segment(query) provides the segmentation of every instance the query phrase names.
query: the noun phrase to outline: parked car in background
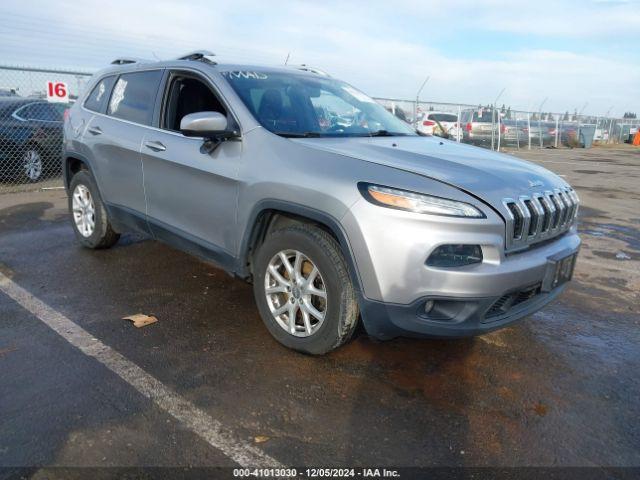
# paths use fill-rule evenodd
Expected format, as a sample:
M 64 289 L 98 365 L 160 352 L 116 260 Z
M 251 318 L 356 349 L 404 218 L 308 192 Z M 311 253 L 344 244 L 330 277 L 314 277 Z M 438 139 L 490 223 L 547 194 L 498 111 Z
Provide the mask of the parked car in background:
M 531 120 L 528 128 L 525 124 L 525 130 L 531 138 L 531 142 L 532 146 L 540 146 L 542 141 L 542 146 L 547 146 L 553 144 L 555 137 L 555 122 Z M 528 142 L 528 138 L 524 141 Z
M 463 131 L 463 142 L 484 146 L 491 144 L 492 132 L 497 136 L 497 123 L 493 124 L 491 109 L 480 108 L 461 111 L 461 123 Z
M 486 147 L 491 144 L 493 135 L 494 144 L 497 144 L 510 146 L 525 145 L 527 141 L 527 135 L 526 124 L 511 119 L 507 119 L 502 116 L 498 117 L 497 111 L 492 119 L 492 113 L 491 109 L 479 108 L 478 109 L 466 110 L 461 113 L 461 121 L 462 137 L 464 142 Z
M 14 96 L 0 98 L 0 180 L 7 181 L 34 182 L 39 180 L 46 174 L 53 172 L 60 172 L 62 145 L 62 136 L 63 114 L 68 105 L 64 104 L 55 104 L 40 100 Z
M 511 119 L 501 119 L 500 126 L 500 144 L 510 146 L 525 146 L 527 141 L 526 127 L 522 123 Z
M 457 126 L 458 119 L 457 115 L 449 112 L 433 111 L 419 113 L 415 125 L 416 130 L 425 135 L 434 135 L 447 138 L 451 136 L 451 130 Z

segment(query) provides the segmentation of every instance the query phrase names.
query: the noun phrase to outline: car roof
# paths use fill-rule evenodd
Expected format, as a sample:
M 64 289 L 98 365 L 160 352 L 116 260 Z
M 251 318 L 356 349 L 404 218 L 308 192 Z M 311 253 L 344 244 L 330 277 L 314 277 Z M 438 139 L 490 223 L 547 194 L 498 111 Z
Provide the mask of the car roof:
M 49 103 L 44 100 L 37 98 L 33 98 L 14 96 L 16 97 L 0 97 L 0 111 L 2 114 L 4 116 L 24 106 L 32 104 L 38 104 Z
M 47 103 L 46 101 L 40 98 L 33 98 L 14 96 L 8 97 L 0 97 L 0 108 L 11 106 L 15 106 L 15 107 L 32 103 Z

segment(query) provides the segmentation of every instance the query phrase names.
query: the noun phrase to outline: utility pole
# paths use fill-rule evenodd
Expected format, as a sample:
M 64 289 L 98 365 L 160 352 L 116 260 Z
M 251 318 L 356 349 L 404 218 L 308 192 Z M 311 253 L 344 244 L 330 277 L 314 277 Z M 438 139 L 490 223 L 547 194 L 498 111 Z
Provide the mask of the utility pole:
M 579 112 L 579 115 L 583 115 L 582 114 L 586 108 L 589 104 L 588 100 L 582 107 Z
M 589 104 L 588 100 L 582 107 L 579 112 L 578 115 L 578 117 L 583 116 L 582 115 L 583 113 L 586 108 Z M 579 117 L 578 119 L 578 122 L 580 122 Z
M 426 78 L 420 87 L 418 91 L 417 91 L 415 104 L 414 109 L 413 121 L 414 125 L 417 120 L 417 112 L 419 101 L 419 97 L 423 89 L 429 80 L 430 79 L 430 75 L 426 77 Z
M 290 58 L 290 52 L 288 52 L 284 63 L 285 67 L 287 65 Z

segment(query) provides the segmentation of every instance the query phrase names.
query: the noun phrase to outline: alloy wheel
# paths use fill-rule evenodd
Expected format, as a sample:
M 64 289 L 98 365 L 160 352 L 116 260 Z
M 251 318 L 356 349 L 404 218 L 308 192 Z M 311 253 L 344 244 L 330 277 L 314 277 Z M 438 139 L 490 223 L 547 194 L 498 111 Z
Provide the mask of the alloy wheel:
M 37 151 L 32 149 L 24 153 L 23 158 L 23 167 L 28 178 L 32 181 L 37 181 L 40 177 L 42 173 L 42 160 L 40 155 Z
M 73 191 L 72 204 L 73 216 L 75 224 L 80 234 L 85 237 L 89 237 L 93 234 L 95 227 L 95 206 L 89 189 L 84 185 L 78 184 Z
M 266 298 L 268 306 L 273 317 L 280 326 L 290 334 L 299 337 L 307 337 L 313 335 L 323 323 L 327 313 L 327 291 L 325 283 L 319 270 L 312 260 L 300 251 L 290 249 L 281 251 L 273 256 L 267 267 L 264 284 Z

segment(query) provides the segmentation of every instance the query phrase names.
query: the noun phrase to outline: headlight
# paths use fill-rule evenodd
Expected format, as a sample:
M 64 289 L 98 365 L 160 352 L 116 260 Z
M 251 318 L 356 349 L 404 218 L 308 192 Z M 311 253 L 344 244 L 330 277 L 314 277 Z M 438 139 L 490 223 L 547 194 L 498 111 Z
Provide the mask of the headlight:
M 359 183 L 359 188 L 364 197 L 369 201 L 377 205 L 419 213 L 448 216 L 475 218 L 485 218 L 485 215 L 473 205 L 467 203 L 434 196 L 406 191 L 383 186 L 364 183 Z

